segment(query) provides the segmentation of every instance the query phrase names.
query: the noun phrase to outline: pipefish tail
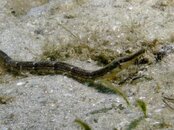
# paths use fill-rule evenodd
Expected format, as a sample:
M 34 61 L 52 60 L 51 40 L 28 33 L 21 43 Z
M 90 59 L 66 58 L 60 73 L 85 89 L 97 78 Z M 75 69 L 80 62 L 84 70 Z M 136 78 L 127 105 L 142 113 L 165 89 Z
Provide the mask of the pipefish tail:
M 141 49 L 136 52 L 130 55 L 113 60 L 112 62 L 100 69 L 92 71 L 82 69 L 82 68 L 69 64 L 64 62 L 58 61 L 55 62 L 51 61 L 41 61 L 37 62 L 33 61 L 18 61 L 14 60 L 1 50 L 0 51 L 0 57 L 4 63 L 6 68 L 10 69 L 11 70 L 15 70 L 19 71 L 23 70 L 32 71 L 44 70 L 53 71 L 57 72 L 64 73 L 71 76 L 71 77 L 75 77 L 91 79 L 97 78 L 104 75 L 109 72 L 118 67 L 123 63 L 131 60 L 139 56 L 145 52 L 145 49 Z

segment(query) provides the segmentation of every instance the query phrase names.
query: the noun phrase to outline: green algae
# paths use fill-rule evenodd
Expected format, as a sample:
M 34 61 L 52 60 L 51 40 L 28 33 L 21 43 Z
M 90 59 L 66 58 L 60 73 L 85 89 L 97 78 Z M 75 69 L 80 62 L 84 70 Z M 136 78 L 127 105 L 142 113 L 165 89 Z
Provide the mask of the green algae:
M 74 122 L 78 124 L 83 130 L 91 130 L 91 127 L 85 122 L 80 119 L 75 119 L 75 121 Z

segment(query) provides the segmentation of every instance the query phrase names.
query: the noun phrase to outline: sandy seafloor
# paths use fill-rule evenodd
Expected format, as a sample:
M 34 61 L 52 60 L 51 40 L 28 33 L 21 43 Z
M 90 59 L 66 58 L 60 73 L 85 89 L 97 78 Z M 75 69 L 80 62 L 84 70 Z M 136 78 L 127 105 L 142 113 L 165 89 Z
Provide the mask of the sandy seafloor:
M 156 130 L 160 129 L 167 130 L 174 130 L 174 110 L 170 109 L 163 101 L 162 95 L 168 96 L 174 99 L 174 54 L 170 53 L 158 63 L 154 63 L 146 66 L 145 75 L 151 78 L 148 80 L 141 80 L 134 84 L 124 84 L 122 87 L 123 92 L 128 96 L 131 106 L 128 106 L 123 99 L 119 95 L 113 94 L 100 93 L 94 88 L 89 87 L 63 75 L 48 75 L 44 76 L 30 75 L 26 77 L 15 77 L 8 73 L 1 73 L 0 96 L 14 97 L 11 100 L 0 104 L 0 130 L 79 130 L 82 128 L 73 120 L 80 119 L 90 125 L 91 129 L 96 130 L 111 130 L 115 129 L 122 130 L 130 129 L 143 130 Z M 97 45 L 104 41 L 107 41 L 106 47 L 110 48 L 115 51 L 121 53 L 127 48 L 138 48 L 141 42 L 146 41 L 152 41 L 157 38 L 163 44 L 172 45 L 174 42 L 174 0 L 0 0 L 0 49 L 5 52 L 14 59 L 26 61 L 39 59 L 39 55 L 41 55 L 45 44 L 53 44 L 57 45 L 62 44 L 73 43 L 70 41 L 86 38 L 91 45 Z M 140 122 L 136 128 L 132 128 L 129 126 L 131 122 L 143 116 L 142 111 L 136 106 L 135 99 L 143 99 L 147 105 L 147 117 Z M 77 65 L 86 69 L 95 69 L 99 67 L 93 62 L 89 62 L 74 60 L 70 60 L 71 64 Z

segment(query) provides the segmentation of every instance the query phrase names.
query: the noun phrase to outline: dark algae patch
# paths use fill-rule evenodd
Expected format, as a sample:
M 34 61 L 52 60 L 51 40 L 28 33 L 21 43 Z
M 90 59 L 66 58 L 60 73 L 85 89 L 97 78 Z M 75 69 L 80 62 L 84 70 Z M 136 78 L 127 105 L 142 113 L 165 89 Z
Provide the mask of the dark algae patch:
M 12 101 L 13 99 L 13 97 L 7 96 L 0 96 L 0 104 L 6 104 Z
M 104 48 L 105 47 L 101 45 L 92 47 L 88 44 L 84 43 L 76 43 L 74 44 L 58 45 L 48 45 L 47 43 L 43 49 L 43 53 L 41 57 L 42 60 L 48 60 L 54 61 L 58 59 L 61 60 L 66 60 L 71 58 L 74 59 L 78 59 L 82 61 L 87 61 L 91 59 L 92 60 L 97 62 L 97 64 L 104 65 L 108 64 L 109 63 L 113 60 L 119 56 L 116 52 L 110 49 Z

